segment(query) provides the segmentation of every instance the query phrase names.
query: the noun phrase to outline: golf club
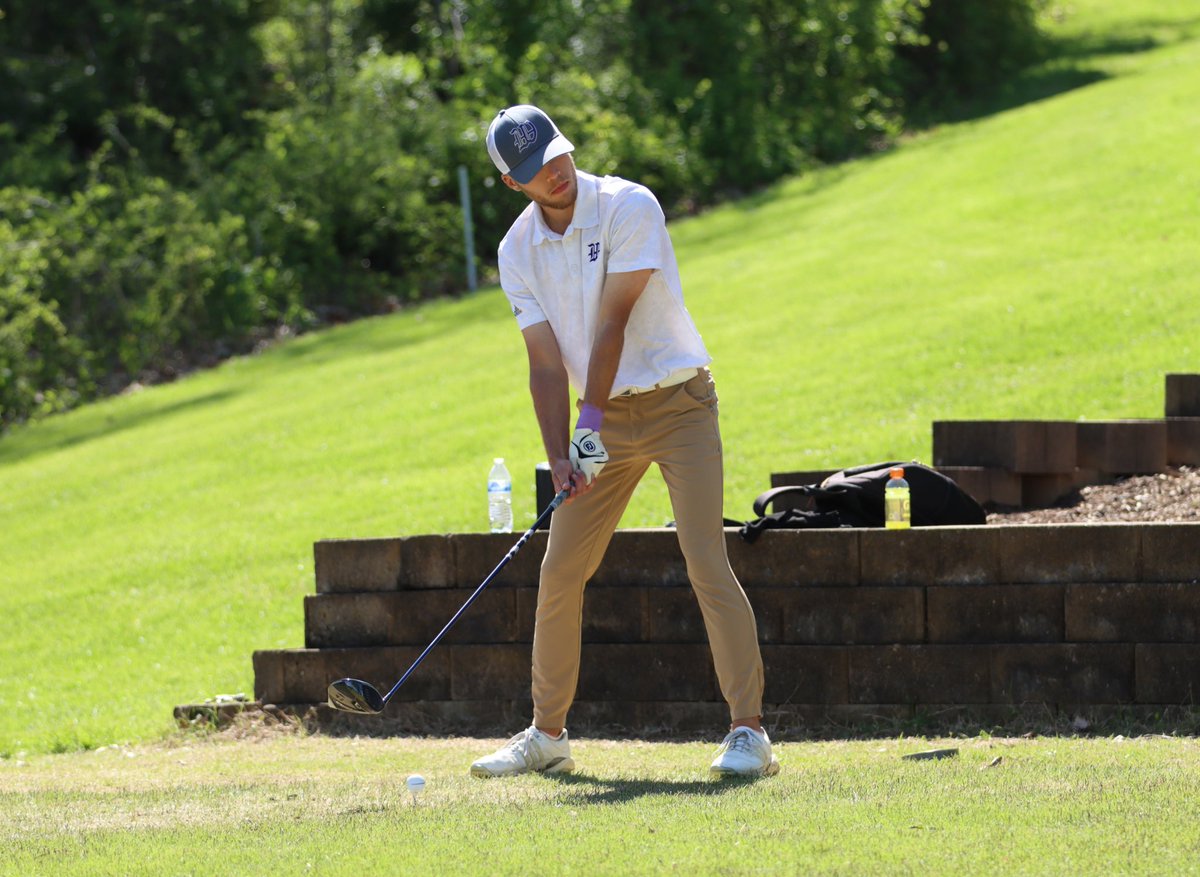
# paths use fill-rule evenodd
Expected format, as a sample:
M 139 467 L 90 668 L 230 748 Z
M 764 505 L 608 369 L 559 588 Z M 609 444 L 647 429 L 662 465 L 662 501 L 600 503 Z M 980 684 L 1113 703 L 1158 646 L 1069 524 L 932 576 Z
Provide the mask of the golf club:
M 569 488 L 558 493 L 534 523 L 520 538 L 500 562 L 476 589 L 450 620 L 434 638 L 387 694 L 383 695 L 370 683 L 355 678 L 344 678 L 331 683 L 328 688 L 328 702 L 331 707 L 342 711 L 370 715 L 379 714 L 430 652 L 454 625 L 468 608 L 524 545 L 530 537 L 566 498 L 570 493 Z

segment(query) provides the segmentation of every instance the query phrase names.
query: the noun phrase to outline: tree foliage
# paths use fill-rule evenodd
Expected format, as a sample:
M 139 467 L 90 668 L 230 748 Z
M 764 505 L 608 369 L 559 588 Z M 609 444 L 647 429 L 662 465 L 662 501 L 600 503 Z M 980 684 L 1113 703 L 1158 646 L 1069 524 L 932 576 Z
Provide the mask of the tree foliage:
M 581 164 L 595 173 L 618 173 L 651 185 L 670 213 L 686 212 L 810 167 L 886 146 L 902 128 L 910 107 L 970 97 L 1033 56 L 1038 38 L 1030 0 L 364 0 L 0 0 L 0 427 L 62 409 L 149 374 L 169 376 L 186 364 L 244 349 L 281 326 L 299 330 L 327 318 L 347 318 L 462 289 L 464 255 L 456 168 L 468 168 L 478 251 L 485 266 L 521 202 L 497 182 L 482 139 L 494 111 L 515 102 L 545 106 L 578 145 Z

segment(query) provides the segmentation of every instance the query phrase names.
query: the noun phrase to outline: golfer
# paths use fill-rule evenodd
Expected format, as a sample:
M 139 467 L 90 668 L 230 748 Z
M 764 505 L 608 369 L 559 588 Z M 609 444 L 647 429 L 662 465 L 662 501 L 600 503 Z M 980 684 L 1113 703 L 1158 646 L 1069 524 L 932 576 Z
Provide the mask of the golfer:
M 537 106 L 519 105 L 502 110 L 490 124 L 486 146 L 506 185 L 531 200 L 498 246 L 500 280 L 527 347 L 530 390 L 556 492 L 569 488 L 571 496 L 554 514 L 541 571 L 532 656 L 533 724 L 496 752 L 473 763 L 470 773 L 484 778 L 532 772 L 566 772 L 575 768 L 565 727 L 579 677 L 583 588 L 598 566 L 634 490 L 652 462 L 658 464 L 669 489 L 679 541 L 706 626 L 721 688 L 731 712 L 731 728 L 709 769 L 714 776 L 773 775 L 780 768 L 761 725 L 763 673 L 753 609 L 728 563 L 723 528 L 723 464 L 714 381 L 707 367 L 711 359 L 684 304 L 674 252 L 659 203 L 647 188 L 617 177 L 597 177 L 575 169 L 572 144 Z M 571 411 L 570 387 L 583 394 Z

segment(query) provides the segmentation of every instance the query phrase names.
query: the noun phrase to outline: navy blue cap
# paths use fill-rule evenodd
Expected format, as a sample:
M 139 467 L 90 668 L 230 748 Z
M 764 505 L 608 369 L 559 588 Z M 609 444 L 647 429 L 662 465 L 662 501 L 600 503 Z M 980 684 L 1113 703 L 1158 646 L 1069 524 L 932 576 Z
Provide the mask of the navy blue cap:
M 528 184 L 548 161 L 574 150 L 573 144 L 559 131 L 550 117 L 537 107 L 529 105 L 517 105 L 500 111 L 490 125 L 487 136 L 487 148 L 494 163 L 502 174 L 507 174 L 522 185 Z

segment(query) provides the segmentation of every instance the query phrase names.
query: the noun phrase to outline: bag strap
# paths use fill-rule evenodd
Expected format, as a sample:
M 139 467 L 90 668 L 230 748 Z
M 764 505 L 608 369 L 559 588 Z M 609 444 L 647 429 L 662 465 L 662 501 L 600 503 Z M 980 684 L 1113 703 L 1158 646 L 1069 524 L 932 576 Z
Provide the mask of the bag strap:
M 800 497 L 806 497 L 814 495 L 819 489 L 816 485 L 787 485 L 773 488 L 761 494 L 754 500 L 753 506 L 754 514 L 760 517 L 765 516 L 767 508 L 777 497 L 793 495 Z

